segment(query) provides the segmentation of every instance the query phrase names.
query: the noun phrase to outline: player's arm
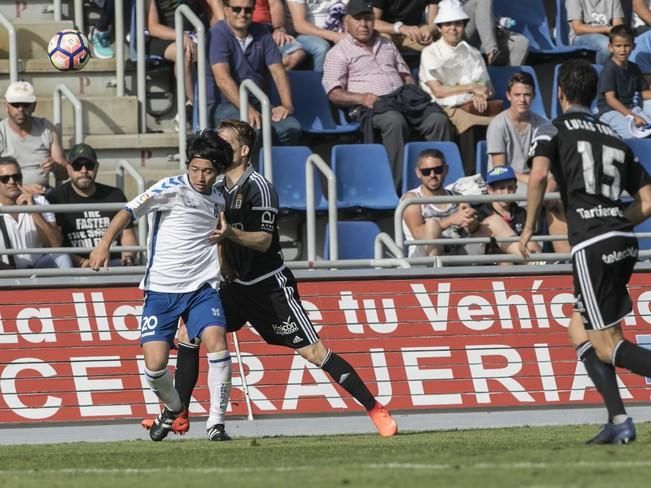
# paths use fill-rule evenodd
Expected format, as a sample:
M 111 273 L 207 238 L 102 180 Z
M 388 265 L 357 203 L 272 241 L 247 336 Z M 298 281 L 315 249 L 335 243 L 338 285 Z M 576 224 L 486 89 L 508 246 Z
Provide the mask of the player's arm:
M 634 200 L 626 209 L 624 213 L 625 217 L 635 225 L 636 225 L 645 220 L 651 215 L 651 184 L 647 184 L 639 189 L 639 190 L 635 195 Z
M 94 271 L 98 271 L 100 267 L 108 267 L 109 257 L 109 250 L 111 245 L 117 237 L 126 227 L 132 221 L 132 215 L 129 211 L 122 209 L 114 216 L 109 225 L 109 226 L 99 242 L 90 254 L 89 258 L 90 266 Z
M 570 23 L 576 35 L 593 34 L 603 34 L 607 35 L 612 27 L 611 25 L 593 25 L 584 23 L 583 21 L 578 19 L 573 19 Z
M 520 253 L 525 257 L 529 256 L 528 244 L 535 231 L 538 216 L 543 204 L 543 200 L 548 182 L 549 171 L 551 166 L 551 162 L 549 158 L 545 156 L 535 156 L 532 161 L 532 167 L 529 176 L 527 198 L 527 216 L 525 224 L 521 234 L 520 243 Z
M 213 232 L 210 237 L 211 241 L 221 242 L 222 240 L 227 239 L 239 245 L 261 252 L 266 252 L 270 247 L 272 240 L 272 234 L 264 231 L 246 231 L 234 228 L 227 221 L 223 212 L 221 211 L 219 225 Z

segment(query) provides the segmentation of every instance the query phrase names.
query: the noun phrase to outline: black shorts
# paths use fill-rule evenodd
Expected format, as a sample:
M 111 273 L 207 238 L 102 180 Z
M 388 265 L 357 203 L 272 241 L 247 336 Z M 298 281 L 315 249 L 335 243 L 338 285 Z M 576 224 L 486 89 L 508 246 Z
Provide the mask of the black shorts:
M 572 257 L 575 300 L 574 310 L 581 313 L 586 330 L 596 330 L 608 328 L 618 323 L 633 309 L 627 286 L 637 260 L 638 250 L 638 241 L 633 235 L 623 235 L 619 234 L 593 243 L 574 252 Z
M 150 56 L 157 56 L 161 58 L 165 58 L 164 54 L 166 50 L 171 44 L 175 43 L 175 40 L 167 40 L 151 37 L 147 37 L 147 54 Z
M 319 341 L 319 337 L 301 304 L 296 281 L 290 270 L 286 268 L 255 284 L 247 285 L 236 283 L 222 284 L 220 288 L 220 295 L 224 309 L 228 332 L 237 331 L 248 321 L 268 344 L 287 346 L 296 349 L 310 345 Z

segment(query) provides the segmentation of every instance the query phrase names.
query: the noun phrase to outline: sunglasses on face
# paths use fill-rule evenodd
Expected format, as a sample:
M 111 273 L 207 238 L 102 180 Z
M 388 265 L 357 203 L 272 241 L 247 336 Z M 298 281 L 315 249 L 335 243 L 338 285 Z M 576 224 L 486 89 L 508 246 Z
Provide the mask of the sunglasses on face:
M 27 109 L 31 107 L 32 105 L 32 103 L 19 102 L 14 102 L 16 103 L 10 103 L 8 104 L 14 108 L 22 108 Z
M 441 166 L 425 168 L 419 168 L 420 173 L 424 176 L 429 176 L 433 173 L 439 175 L 443 173 L 445 169 L 444 165 Z
M 79 161 L 72 162 L 71 165 L 74 171 L 81 171 L 82 167 L 87 169 L 85 170 L 92 171 L 96 169 L 96 163 L 91 161 L 83 160 L 77 160 Z
M 21 173 L 16 173 L 14 174 L 4 175 L 0 176 L 0 182 L 4 184 L 8 184 L 11 178 L 16 183 L 20 184 L 21 183 L 23 178 Z
M 238 14 L 243 11 L 245 15 L 252 15 L 254 8 L 255 7 L 249 7 L 233 6 L 229 6 L 229 8 L 234 12 L 232 13 Z

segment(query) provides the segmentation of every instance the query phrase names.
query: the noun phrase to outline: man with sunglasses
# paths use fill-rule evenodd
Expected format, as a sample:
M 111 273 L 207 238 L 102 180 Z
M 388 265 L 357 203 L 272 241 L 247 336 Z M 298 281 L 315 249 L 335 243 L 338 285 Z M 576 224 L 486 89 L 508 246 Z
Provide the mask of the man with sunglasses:
M 48 201 L 53 204 L 82 204 L 91 205 L 97 203 L 126 203 L 127 199 L 120 189 L 96 182 L 99 165 L 95 150 L 89 145 L 81 143 L 74 146 L 69 152 L 67 168 L 69 180 L 48 193 Z M 64 246 L 68 247 L 91 248 L 96 246 L 107 229 L 110 221 L 118 211 L 100 210 L 80 210 L 75 212 L 57 213 L 56 218 L 57 224 L 63 232 Z M 111 253 L 111 266 L 124 265 L 133 265 L 135 261 L 135 252 Z M 120 245 L 125 246 L 137 245 L 137 240 L 131 221 L 123 231 L 119 239 Z M 88 251 L 70 255 L 76 267 L 89 267 Z
M 49 212 L 40 213 L 10 213 L 0 214 L 0 269 L 51 268 L 71 268 L 72 264 L 68 255 L 54 254 L 2 254 L 2 249 L 24 249 L 54 247 L 60 247 L 62 240 L 61 233 L 55 224 L 55 216 Z M 27 192 L 22 185 L 23 177 L 20 166 L 17 160 L 10 156 L 2 156 L 0 160 L 0 205 L 6 206 L 29 205 L 46 205 L 50 203 L 42 196 Z
M 5 93 L 5 100 L 4 107 L 7 117 L 0 121 L 0 156 L 11 156 L 20 162 L 22 170 L 24 188 L 32 193 L 43 194 L 47 191 L 50 181 L 50 173 L 54 174 L 55 180 L 63 180 L 67 177 L 65 166 L 64 153 L 59 141 L 56 129 L 51 122 L 44 118 L 36 117 L 32 115 L 36 107 L 36 95 L 33 87 L 29 82 L 20 81 L 10 83 Z
M 215 126 L 223 119 L 239 119 L 240 111 L 239 84 L 246 79 L 252 80 L 269 96 L 271 92 L 270 82 L 273 81 L 281 103 L 271 108 L 271 128 L 274 144 L 287 145 L 296 145 L 301 137 L 301 126 L 297 119 L 292 117 L 293 105 L 288 77 L 282 63 L 281 54 L 267 26 L 252 22 L 254 0 L 229 0 L 224 2 L 225 8 L 225 20 L 217 23 L 210 30 L 209 58 L 216 84 L 220 92 L 220 99 L 213 111 L 212 122 Z M 252 100 L 248 108 L 248 120 L 255 129 L 259 131 L 262 125 L 259 103 Z

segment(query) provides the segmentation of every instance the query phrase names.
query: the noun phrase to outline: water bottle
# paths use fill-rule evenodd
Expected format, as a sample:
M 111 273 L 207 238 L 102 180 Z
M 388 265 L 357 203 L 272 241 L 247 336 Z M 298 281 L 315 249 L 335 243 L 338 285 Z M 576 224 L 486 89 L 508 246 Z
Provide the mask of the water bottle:
M 499 17 L 496 22 L 498 26 L 504 29 L 510 29 L 514 27 L 517 23 L 518 22 L 514 19 L 509 17 Z

